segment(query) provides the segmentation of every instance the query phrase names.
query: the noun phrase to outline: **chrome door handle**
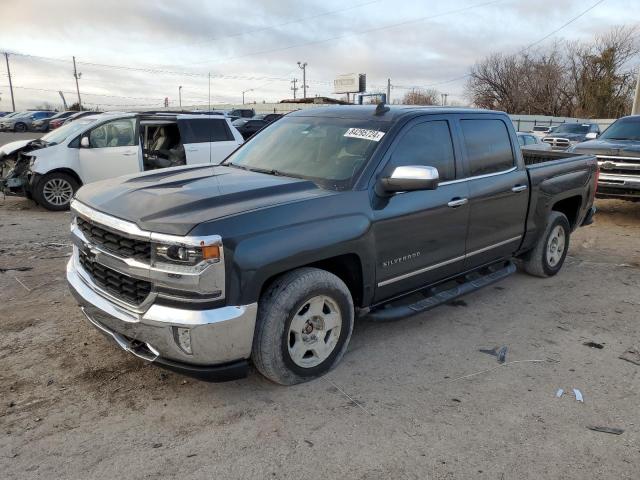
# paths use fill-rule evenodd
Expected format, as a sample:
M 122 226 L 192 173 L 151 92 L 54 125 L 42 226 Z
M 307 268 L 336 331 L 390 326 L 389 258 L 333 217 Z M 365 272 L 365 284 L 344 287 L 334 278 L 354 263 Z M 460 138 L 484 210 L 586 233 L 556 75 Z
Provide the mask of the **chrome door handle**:
M 455 198 L 453 199 L 447 203 L 448 206 L 452 208 L 456 208 L 464 205 L 468 203 L 468 199 L 466 198 Z
M 518 193 L 526 190 L 529 187 L 526 185 L 516 185 L 511 189 L 513 193 Z
M 199 150 L 196 148 L 190 148 L 185 150 L 188 152 L 195 152 Z
M 134 151 L 135 152 L 124 152 L 123 155 L 126 156 L 130 156 L 135 155 L 138 153 Z

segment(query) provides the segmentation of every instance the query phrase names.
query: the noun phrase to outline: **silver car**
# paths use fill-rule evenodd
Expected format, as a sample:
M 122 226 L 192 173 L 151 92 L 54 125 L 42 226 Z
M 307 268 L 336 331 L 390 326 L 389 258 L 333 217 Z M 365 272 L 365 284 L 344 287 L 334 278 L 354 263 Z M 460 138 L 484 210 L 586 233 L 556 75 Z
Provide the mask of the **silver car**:
M 27 111 L 19 115 L 13 116 L 9 118 L 4 117 L 0 119 L 0 131 L 26 132 L 32 128 L 34 121 L 49 118 L 57 113 L 54 111 Z
M 517 132 L 517 136 L 519 144 L 522 149 L 535 150 L 551 151 L 552 147 L 547 143 L 542 142 L 541 139 L 531 133 Z

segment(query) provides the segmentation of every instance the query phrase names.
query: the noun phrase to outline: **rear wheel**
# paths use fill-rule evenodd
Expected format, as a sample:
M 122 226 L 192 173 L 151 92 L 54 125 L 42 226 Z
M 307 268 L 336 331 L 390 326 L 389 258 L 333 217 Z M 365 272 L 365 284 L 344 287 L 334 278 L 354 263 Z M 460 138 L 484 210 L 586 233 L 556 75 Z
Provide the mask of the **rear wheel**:
M 33 193 L 35 201 L 48 210 L 57 211 L 65 210 L 69 209 L 70 203 L 79 186 L 78 182 L 70 175 L 60 172 L 54 172 L 45 175 L 39 180 Z
M 571 228 L 567 218 L 563 213 L 552 211 L 547 226 L 534 249 L 524 258 L 524 267 L 526 272 L 532 275 L 542 277 L 548 277 L 557 274 L 561 268 L 565 260 L 568 251 Z
M 261 297 L 252 354 L 253 361 L 256 367 L 264 376 L 277 383 L 291 385 L 307 381 L 322 375 L 332 369 L 344 355 L 352 333 L 354 320 L 354 309 L 351 295 L 346 285 L 336 276 L 323 270 L 312 268 L 302 268 L 283 275 L 274 281 Z

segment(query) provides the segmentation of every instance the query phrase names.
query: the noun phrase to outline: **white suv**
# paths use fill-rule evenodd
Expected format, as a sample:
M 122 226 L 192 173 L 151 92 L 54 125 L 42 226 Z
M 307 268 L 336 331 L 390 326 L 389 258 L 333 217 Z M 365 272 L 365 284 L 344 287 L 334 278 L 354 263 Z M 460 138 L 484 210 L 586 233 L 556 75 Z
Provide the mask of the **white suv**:
M 41 206 L 51 210 L 67 210 L 75 192 L 81 185 L 105 179 L 167 167 L 207 163 L 218 164 L 245 141 L 226 116 L 191 114 L 161 114 L 111 113 L 84 117 L 57 129 L 39 139 L 13 142 L 0 148 L 0 162 L 13 161 L 12 167 L 0 184 L 6 193 L 31 195 Z

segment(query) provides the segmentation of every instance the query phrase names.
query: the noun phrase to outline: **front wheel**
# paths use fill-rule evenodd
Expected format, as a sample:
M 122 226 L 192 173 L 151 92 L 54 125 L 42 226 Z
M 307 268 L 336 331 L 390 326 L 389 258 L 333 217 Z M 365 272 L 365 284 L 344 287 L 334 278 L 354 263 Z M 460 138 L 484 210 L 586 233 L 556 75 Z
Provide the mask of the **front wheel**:
M 345 352 L 352 333 L 354 320 L 354 306 L 349 290 L 342 280 L 327 271 L 314 268 L 302 268 L 287 273 L 276 279 L 261 297 L 253 345 L 252 356 L 254 365 L 266 378 L 283 385 L 291 385 L 307 381 L 322 375 L 338 364 Z
M 14 131 L 19 133 L 26 132 L 27 128 L 26 124 L 22 123 L 16 123 L 14 127 Z
M 526 272 L 532 275 L 542 277 L 548 277 L 557 274 L 561 268 L 565 260 L 568 249 L 571 230 L 569 222 L 566 216 L 560 212 L 552 211 L 550 214 L 547 226 L 534 249 L 525 256 L 524 261 L 524 268 Z
M 38 204 L 49 210 L 56 211 L 68 210 L 73 196 L 79 187 L 78 182 L 70 175 L 60 172 L 54 172 L 45 175 L 38 181 L 33 192 L 34 198 Z

